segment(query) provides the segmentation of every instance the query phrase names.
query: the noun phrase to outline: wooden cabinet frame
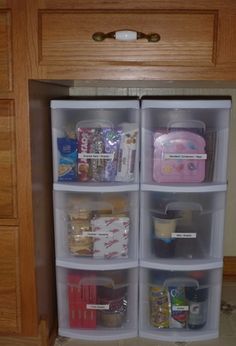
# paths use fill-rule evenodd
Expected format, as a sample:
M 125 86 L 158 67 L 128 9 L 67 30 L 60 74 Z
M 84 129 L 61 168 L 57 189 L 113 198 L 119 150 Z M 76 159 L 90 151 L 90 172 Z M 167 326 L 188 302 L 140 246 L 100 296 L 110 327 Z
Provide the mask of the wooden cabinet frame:
M 8 45 L 4 45 L 0 59 L 4 67 L 0 72 L 0 77 L 3 81 L 0 87 L 0 104 L 5 100 L 13 106 L 14 120 L 11 126 L 15 132 L 12 136 L 13 182 L 13 208 L 8 218 L 0 218 L 0 228 L 14 229 L 15 238 L 11 245 L 17 244 L 16 277 L 17 295 L 17 322 L 7 336 L 4 332 L 0 338 L 0 344 L 5 346 L 22 345 L 47 346 L 53 342 L 56 329 L 55 294 L 52 235 L 52 214 L 50 210 L 51 188 L 48 121 L 49 98 L 64 97 L 69 94 L 69 87 L 74 85 L 74 80 L 81 86 L 94 88 L 98 86 L 117 87 L 166 87 L 193 86 L 222 87 L 229 86 L 235 88 L 236 84 L 236 31 L 235 27 L 236 5 L 232 0 L 198 0 L 193 2 L 185 0 L 172 1 L 152 0 L 145 1 L 141 0 L 114 1 L 96 0 L 0 0 L 0 18 L 2 14 L 7 27 L 3 34 L 4 38 L 8 40 Z M 158 63 L 148 58 L 142 60 L 142 49 L 138 61 L 127 61 L 119 47 L 119 54 L 123 59 L 114 61 L 106 55 L 106 59 L 96 57 L 93 61 L 93 50 L 89 62 L 84 58 L 66 59 L 65 52 L 52 51 L 49 45 L 51 41 L 44 37 L 51 31 L 43 26 L 45 18 L 50 19 L 50 14 L 77 13 L 81 16 L 89 13 L 100 14 L 105 13 L 109 15 L 116 12 L 123 13 L 129 17 L 132 13 L 137 15 L 143 13 L 147 16 L 151 13 L 166 15 L 171 13 L 194 14 L 209 13 L 213 29 L 207 33 L 212 36 L 212 46 L 201 63 L 175 63 L 173 58 L 171 62 L 164 64 L 162 58 Z M 111 43 L 108 49 L 103 52 L 111 54 Z M 45 46 L 50 57 L 45 58 Z M 48 206 L 46 213 L 43 204 Z M 134 44 L 134 51 L 138 47 Z M 94 43 L 89 42 L 92 48 Z

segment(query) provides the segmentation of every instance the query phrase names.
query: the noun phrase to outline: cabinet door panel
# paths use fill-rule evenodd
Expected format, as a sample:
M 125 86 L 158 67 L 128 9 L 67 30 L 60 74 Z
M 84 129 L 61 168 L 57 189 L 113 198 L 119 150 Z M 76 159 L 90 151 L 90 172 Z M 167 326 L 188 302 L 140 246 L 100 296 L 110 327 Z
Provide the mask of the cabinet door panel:
M 53 11 L 41 10 L 39 14 L 39 60 L 42 65 L 63 64 L 75 65 L 80 62 L 84 64 L 95 62 L 102 64 L 112 63 L 129 65 L 148 65 L 199 66 L 214 66 L 215 60 L 215 46 L 214 39 L 217 29 L 217 11 L 149 11 L 145 10 L 123 11 L 95 11 Z M 101 42 L 95 42 L 91 36 L 96 32 L 102 32 L 106 33 L 126 29 L 147 33 L 158 33 L 161 37 L 160 42 L 149 42 L 145 39 L 125 42 L 112 39 L 107 39 Z
M 234 10 L 224 14 L 224 16 L 221 16 L 220 19 L 221 34 L 219 37 L 219 49 L 218 53 L 217 62 L 222 63 L 227 63 L 236 64 L 236 24 L 235 26 L 236 20 L 236 11 Z
M 20 327 L 19 324 L 19 290 L 18 267 L 18 249 L 17 232 L 17 228 L 13 227 L 9 227 L 0 227 L 0 294 L 0 333 L 4 333 L 19 332 Z
M 7 91 L 11 90 L 11 37 L 10 32 L 11 34 L 10 20 L 11 20 L 9 11 L 4 10 L 0 10 L 0 91 Z
M 1 192 L 0 197 L 0 218 L 4 219 L 16 218 L 17 214 L 16 205 L 16 196 L 15 155 L 15 128 L 14 109 L 14 105 L 12 100 L 0 100 L 0 178 L 0 188 Z

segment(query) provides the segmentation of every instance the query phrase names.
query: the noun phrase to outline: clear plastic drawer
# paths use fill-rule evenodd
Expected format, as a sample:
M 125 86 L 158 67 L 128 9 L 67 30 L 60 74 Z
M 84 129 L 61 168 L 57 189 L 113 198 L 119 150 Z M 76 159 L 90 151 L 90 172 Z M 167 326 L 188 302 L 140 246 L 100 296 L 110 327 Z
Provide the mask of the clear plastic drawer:
M 202 340 L 218 336 L 218 332 L 221 290 L 221 269 L 191 271 L 178 271 L 154 270 L 142 268 L 140 276 L 140 330 L 140 336 L 163 340 L 176 341 L 190 341 Z
M 61 335 L 91 340 L 109 340 L 135 336 L 137 335 L 137 306 L 138 302 L 137 289 L 137 269 L 121 270 L 95 271 L 77 270 L 57 267 L 57 292 L 58 298 L 59 330 Z
M 228 143 L 229 121 L 231 102 L 228 100 L 167 100 L 143 99 L 142 104 L 142 147 L 141 162 L 142 168 L 141 179 L 142 183 L 153 184 L 166 184 L 175 183 L 179 184 L 196 183 L 225 183 L 227 179 L 227 157 Z
M 118 264 L 122 261 L 135 261 L 138 257 L 138 234 L 139 228 L 138 199 L 138 191 L 134 191 L 117 193 L 93 193 L 54 191 L 54 207 L 55 229 L 56 259 L 61 260 L 73 261 L 76 265 L 103 265 Z
M 168 192 L 159 192 L 143 191 L 141 194 L 141 210 L 140 233 L 141 259 L 154 262 L 162 260 L 166 260 L 175 264 L 183 260 L 200 260 L 204 260 L 206 264 L 208 260 L 221 259 L 222 255 L 224 218 L 225 192 L 204 192 L 198 193 Z
M 51 101 L 52 125 L 53 162 L 54 182 L 67 183 L 80 183 L 84 184 L 89 183 L 137 183 L 139 179 L 139 103 L 137 99 L 115 100 L 107 100 L 92 99 L 88 100 L 77 100 Z

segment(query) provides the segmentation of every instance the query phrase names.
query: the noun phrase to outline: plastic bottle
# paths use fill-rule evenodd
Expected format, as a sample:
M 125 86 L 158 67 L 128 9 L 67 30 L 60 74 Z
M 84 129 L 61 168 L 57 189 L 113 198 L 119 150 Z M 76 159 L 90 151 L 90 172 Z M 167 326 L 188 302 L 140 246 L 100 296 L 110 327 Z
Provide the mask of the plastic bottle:
M 207 311 L 208 303 L 207 305 L 208 297 L 208 288 L 201 288 L 187 287 L 186 290 L 186 298 L 188 299 L 189 303 L 189 308 L 188 327 L 191 329 L 199 329 L 203 328 L 206 323 L 207 317 Z

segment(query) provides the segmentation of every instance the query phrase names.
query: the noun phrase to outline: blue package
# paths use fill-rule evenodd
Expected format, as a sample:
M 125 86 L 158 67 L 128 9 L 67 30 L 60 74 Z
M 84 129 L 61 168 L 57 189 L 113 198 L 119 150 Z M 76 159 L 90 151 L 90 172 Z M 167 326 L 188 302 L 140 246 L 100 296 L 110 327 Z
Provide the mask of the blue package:
M 58 181 L 77 181 L 77 140 L 68 138 L 67 137 L 63 137 L 61 138 L 57 138 L 57 145 L 59 153 L 58 176 Z

